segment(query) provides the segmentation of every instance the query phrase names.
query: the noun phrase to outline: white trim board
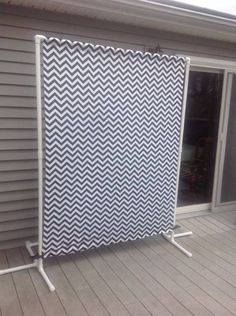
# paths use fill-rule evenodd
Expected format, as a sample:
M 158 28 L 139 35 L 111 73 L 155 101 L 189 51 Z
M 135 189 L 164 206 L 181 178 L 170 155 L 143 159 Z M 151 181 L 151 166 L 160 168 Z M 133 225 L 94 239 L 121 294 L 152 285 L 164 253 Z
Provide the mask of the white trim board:
M 189 56 L 191 61 L 190 66 L 199 67 L 218 69 L 227 70 L 236 70 L 236 61 L 220 59 L 208 58 L 195 56 L 191 56 L 187 55 Z
M 193 212 L 206 211 L 211 209 L 212 205 L 211 203 L 201 203 L 203 204 L 199 204 L 189 205 L 185 206 L 177 207 L 177 215 L 180 214 L 184 214 Z
M 98 1 L 94 0 L 72 0 L 68 1 L 64 0 L 43 0 L 39 1 L 25 0 L 24 6 L 48 11 L 52 11 L 90 17 L 123 23 L 141 26 L 183 34 L 212 39 L 235 43 L 236 41 L 235 35 L 236 25 L 236 20 L 233 15 L 228 15 L 218 14 L 213 11 L 204 12 L 199 9 L 195 9 L 188 7 L 181 7 L 176 4 L 169 2 L 164 3 L 150 0 L 111 0 L 113 1 L 102 0 Z M 22 5 L 22 0 L 11 0 L 10 3 L 14 5 Z M 9 3 L 9 0 L 2 0 L 1 2 Z

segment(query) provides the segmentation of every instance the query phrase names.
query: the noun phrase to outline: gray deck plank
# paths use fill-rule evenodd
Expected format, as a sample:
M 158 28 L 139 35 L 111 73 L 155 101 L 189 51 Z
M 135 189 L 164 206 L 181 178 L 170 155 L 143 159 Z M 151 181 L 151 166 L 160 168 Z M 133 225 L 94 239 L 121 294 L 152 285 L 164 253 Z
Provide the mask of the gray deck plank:
M 128 311 L 129 311 L 131 315 L 144 316 L 150 315 L 146 308 L 142 305 L 121 279 L 112 271 L 108 265 L 100 255 L 97 251 L 91 251 L 87 253 L 87 258 L 93 266 L 103 279 L 116 295 L 125 306 Z
M 28 271 L 26 269 L 21 271 L 15 272 L 12 274 L 15 285 L 21 305 L 24 315 L 27 316 L 37 315 L 38 316 L 45 315 L 45 313 L 36 292 Z M 16 266 L 24 264 L 24 261 L 20 251 L 20 249 L 12 249 L 7 251 L 7 257 L 9 262 L 9 266 Z
M 181 243 L 187 247 L 191 247 L 191 251 L 192 250 L 194 255 L 194 259 L 206 267 L 214 273 L 233 286 L 235 286 L 234 274 L 226 269 L 224 269 L 223 262 L 219 261 L 218 257 L 213 254 L 212 254 L 203 247 L 201 247 L 201 243 L 205 241 L 199 242 L 195 241 L 197 240 L 192 240 L 190 244 L 189 244 L 187 240 L 185 242 L 185 240 Z
M 166 288 L 178 301 L 182 303 L 183 306 L 194 315 L 213 315 L 209 312 L 190 295 L 185 289 L 180 286 L 167 275 L 158 267 L 152 264 L 148 259 L 143 256 L 141 252 L 137 253 L 134 246 L 129 243 L 124 243 L 116 246 L 116 253 L 119 259 L 123 262 L 130 267 L 130 270 L 135 271 L 136 277 L 141 279 L 145 282 L 146 286 L 151 286 L 156 281 L 160 282 L 164 288 Z
M 232 274 L 234 279 L 235 278 L 236 268 L 234 262 L 232 262 L 236 259 L 234 258 L 226 251 L 230 251 L 230 249 L 227 245 L 227 241 L 221 233 L 220 235 L 220 239 L 215 238 L 215 234 L 214 237 L 209 231 L 209 235 L 202 236 L 202 227 L 196 227 L 196 222 L 192 223 L 194 229 L 194 233 L 193 237 L 194 241 L 201 244 L 202 248 L 205 248 L 206 251 L 209 252 L 209 257 L 213 256 L 217 263 Z M 231 247 L 231 253 L 235 254 L 234 253 L 233 249 Z M 190 224 L 190 222 L 188 222 L 188 228 Z M 222 243 L 223 238 L 224 239 L 224 243 Z
M 208 218 L 203 220 L 203 218 L 195 219 L 202 224 L 200 227 L 203 230 L 209 233 L 210 231 L 210 239 L 217 239 L 218 241 L 217 245 L 221 245 L 224 247 L 222 248 L 230 251 L 230 254 L 232 254 L 232 252 L 231 248 L 232 248 L 236 249 L 236 244 L 235 246 L 236 238 L 236 230 L 231 230 L 233 229 L 227 230 L 223 230 L 222 227 L 220 229 L 216 224 L 216 220 L 214 220 L 214 224 L 213 223 L 213 222 L 209 220 L 210 218 L 210 216 L 208 220 Z M 213 226 L 211 225 L 215 225 L 220 231 L 216 231 L 215 228 L 211 227 Z
M 235 238 L 236 231 L 232 233 L 232 231 L 228 231 L 230 232 L 224 232 L 219 235 L 214 235 L 214 241 L 215 240 L 217 240 L 217 245 L 221 247 L 221 249 L 225 251 L 228 254 L 236 258 L 235 251 L 236 253 L 236 238 L 234 241 L 233 238 Z M 213 236 L 211 236 L 211 240 L 212 238 Z
M 13 280 L 11 274 L 8 274 L 0 276 L 0 303 L 1 315 L 4 316 L 14 316 L 19 315 L 19 316 L 23 315 L 23 314 L 17 294 Z M 7 259 L 4 251 L 0 251 L 0 269 L 4 269 L 9 267 L 8 266 Z
M 201 226 L 199 228 L 199 223 L 195 221 L 193 222 L 188 221 L 187 223 L 188 227 L 191 223 L 192 224 L 194 228 L 194 234 L 193 238 L 198 235 L 199 239 L 204 239 L 204 247 L 208 250 L 209 248 L 211 252 L 223 259 L 224 262 L 226 262 L 228 267 L 230 267 L 230 270 L 233 274 L 235 271 L 235 263 L 236 258 L 234 254 L 234 251 L 232 251 L 232 241 L 228 240 L 226 235 L 225 237 L 225 232 L 223 233 L 218 234 L 212 233 L 209 228 L 208 228 Z
M 228 232 L 226 231 L 219 234 L 216 234 L 206 235 L 207 237 L 207 242 L 213 242 L 214 246 L 216 246 L 221 250 L 227 254 L 233 256 L 235 260 L 235 255 L 233 251 L 232 250 L 236 251 L 236 246 L 235 244 L 236 240 L 234 235 L 233 237 L 232 231 Z M 201 229 L 203 230 L 202 226 Z M 236 232 L 235 233 L 236 235 Z
M 210 267 L 211 267 L 211 263 L 207 264 L 204 264 L 204 260 L 196 260 L 196 254 L 194 251 L 193 243 L 192 242 L 193 238 L 182 238 L 179 240 L 181 244 L 185 246 L 186 248 L 191 250 L 194 254 L 192 258 L 189 258 L 189 260 L 185 260 L 185 258 L 178 250 L 174 248 L 172 251 L 175 256 L 181 260 L 184 264 L 188 266 L 207 280 L 208 280 L 217 288 L 221 290 L 230 297 L 234 300 L 236 299 L 236 288 L 231 284 L 230 284 L 211 270 Z M 166 247 L 172 245 L 166 245 Z
M 223 229 L 210 221 L 208 221 L 208 218 L 201 217 L 197 217 L 193 219 L 197 221 L 197 222 L 201 224 L 200 228 L 201 227 L 204 227 L 211 230 L 212 232 L 217 233 L 222 233 L 223 231 Z
M 101 301 L 111 315 L 118 316 L 122 316 L 131 315 L 125 307 L 113 292 L 110 288 L 100 276 L 88 260 L 85 255 L 80 253 L 81 254 L 76 254 L 71 257 L 82 274 Z
M 236 224 L 236 212 L 234 211 L 229 211 L 227 212 L 222 212 L 218 213 L 220 216 L 224 218 L 228 221 L 234 224 L 235 226 Z
M 104 306 L 90 286 L 81 273 L 77 267 L 71 259 L 70 256 L 63 256 L 59 258 L 58 259 L 59 263 L 68 280 L 88 312 L 90 316 L 108 316 L 109 314 L 105 307 Z
M 173 268 L 177 270 L 177 273 L 172 270 L 173 276 L 174 278 L 179 272 L 188 280 L 185 280 L 185 288 L 189 290 L 192 295 L 193 293 L 195 298 L 215 315 L 227 315 L 228 311 L 233 314 L 236 309 L 236 303 L 233 299 L 228 296 L 220 289 L 216 287 L 208 280 L 203 277 L 197 272 L 184 262 L 191 261 L 191 258 L 184 258 L 185 260 L 180 260 L 178 256 L 179 254 L 178 250 L 171 245 L 165 242 L 160 243 L 157 238 L 153 239 L 150 241 L 149 245 L 152 243 L 151 249 L 155 251 L 157 248 L 160 253 L 160 247 L 163 252 L 162 258 L 166 260 L 166 264 L 170 264 Z M 157 257 L 152 254 L 154 262 L 156 261 Z M 156 244 L 156 240 L 160 246 L 159 248 Z
M 207 221 L 211 222 L 211 223 L 216 225 L 218 227 L 222 229 L 222 231 L 231 231 L 232 229 L 232 227 L 230 227 L 222 222 L 218 220 L 217 221 L 217 217 L 216 219 L 214 215 L 212 216 L 208 216 L 204 217 L 205 221 L 207 220 Z M 235 227 L 236 229 L 236 226 Z
M 202 224 L 201 228 L 204 229 L 210 230 L 210 237 L 218 240 L 217 245 L 220 243 L 223 247 L 224 250 L 225 248 L 227 253 L 228 251 L 235 259 L 236 257 L 236 256 L 235 252 L 232 252 L 232 247 L 235 251 L 236 249 L 236 243 L 235 245 L 236 239 L 236 226 L 234 226 L 234 229 L 230 229 L 226 227 L 226 226 L 214 218 L 209 216 L 203 223 L 202 220 L 203 219 L 199 219 Z M 221 229 L 221 232 L 217 232 L 215 230 L 211 225 L 215 225 L 218 229 Z M 224 225 L 225 229 L 221 226 Z M 219 224 L 221 227 L 219 228 Z M 215 232 L 217 233 L 211 233 Z
M 110 267 L 122 280 L 146 308 L 152 315 L 159 315 L 160 312 L 169 314 L 166 306 L 170 307 L 169 309 L 170 313 L 173 305 L 178 316 L 178 311 L 181 311 L 182 315 L 189 315 L 191 314 L 182 307 L 177 300 L 173 297 L 163 288 L 157 283 L 156 283 L 151 290 L 149 285 L 148 289 L 141 279 L 136 278 L 135 274 L 120 261 L 113 253 L 108 247 L 101 250 L 98 250 L 100 254 Z
M 235 286 L 234 273 L 235 269 L 221 258 L 216 256 L 215 254 L 211 252 L 210 248 L 208 248 L 204 245 L 205 241 L 205 239 L 196 237 L 196 231 L 193 230 L 194 235 L 191 239 L 191 244 L 189 244 L 189 240 L 188 238 L 184 238 L 180 241 L 187 247 L 191 246 L 192 250 L 194 250 L 194 259 L 206 267 L 214 273 L 233 286 Z
M 230 277 L 229 280 L 231 279 L 231 276 L 235 274 L 235 267 L 230 263 L 228 261 L 221 257 L 220 253 L 213 252 L 211 248 L 213 246 L 207 240 L 209 236 L 206 235 L 202 236 L 198 227 L 197 229 L 194 225 L 189 222 L 182 222 L 185 227 L 191 228 L 194 233 L 193 237 L 192 238 L 193 242 L 198 244 L 201 250 L 201 252 L 206 258 L 210 260 L 215 264 L 216 264 L 220 267 L 227 272 L 229 272 L 225 274 Z M 233 280 L 229 281 L 230 282 Z
M 205 309 L 212 313 L 216 315 L 221 315 L 222 312 L 226 315 L 231 315 L 231 314 L 198 286 L 196 284 L 196 278 L 193 283 L 192 271 L 187 267 L 182 267 L 182 262 L 179 266 L 178 260 L 170 253 L 174 250 L 170 246 L 169 252 L 160 247 L 156 240 L 151 238 L 144 241 L 138 241 L 133 243 L 137 246 L 137 250 L 130 251 L 130 253 L 139 258 L 139 260 L 145 261 L 150 265 L 149 261 L 161 270 L 164 274 L 169 276 L 176 284 L 184 289 L 188 293 L 200 304 L 205 307 Z M 166 244 L 166 240 L 160 240 L 160 238 L 157 238 L 161 244 Z M 201 314 L 207 314 L 199 304 L 198 308 L 202 308 Z M 187 273 L 189 278 L 185 277 Z M 139 252 L 143 253 L 141 256 Z M 152 244 L 150 248 L 150 243 Z M 145 260 L 144 255 L 146 258 Z
M 44 310 L 46 315 L 49 316 L 67 316 L 67 315 L 58 297 L 56 292 L 49 292 L 48 288 L 45 282 L 42 278 L 37 269 L 29 269 L 29 272 L 36 291 Z M 22 250 L 22 254 L 24 258 L 25 263 L 29 263 L 32 261 L 29 257 L 28 253 L 24 247 Z
M 222 223 L 226 226 L 227 226 L 231 229 L 235 230 L 236 228 L 236 221 L 232 220 L 230 221 L 226 218 L 222 216 L 221 217 L 221 213 L 217 213 L 217 214 L 210 215 L 213 216 L 211 217 L 217 220 L 218 222 Z
M 64 273 L 61 269 L 56 259 L 49 259 L 45 265 L 45 269 L 51 281 L 54 285 L 56 289 L 57 294 L 68 316 L 76 316 L 78 315 L 83 316 L 88 315 L 88 314 L 85 308 L 78 297 L 68 281 Z

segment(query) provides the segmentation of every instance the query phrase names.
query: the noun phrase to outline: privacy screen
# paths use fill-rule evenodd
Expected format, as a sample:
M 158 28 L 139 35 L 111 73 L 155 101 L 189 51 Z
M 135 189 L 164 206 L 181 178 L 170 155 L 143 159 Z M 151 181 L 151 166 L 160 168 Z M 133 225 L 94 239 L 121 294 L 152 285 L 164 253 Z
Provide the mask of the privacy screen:
M 102 245 L 141 238 L 173 229 L 175 205 L 183 91 L 186 60 L 181 57 L 145 53 L 49 38 L 42 42 L 45 143 L 44 190 L 43 247 L 43 257 L 66 254 Z

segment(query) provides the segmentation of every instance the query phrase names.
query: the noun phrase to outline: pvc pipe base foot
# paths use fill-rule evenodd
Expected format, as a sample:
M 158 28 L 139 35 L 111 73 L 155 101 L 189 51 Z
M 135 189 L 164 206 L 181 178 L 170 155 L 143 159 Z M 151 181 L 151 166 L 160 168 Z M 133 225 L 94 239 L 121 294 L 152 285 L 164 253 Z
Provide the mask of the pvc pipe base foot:
M 183 233 L 175 234 L 172 231 L 171 234 L 165 233 L 162 234 L 163 237 L 170 243 L 178 249 L 188 257 L 192 257 L 192 253 L 187 250 L 182 246 L 175 241 L 175 238 L 184 237 L 184 236 L 188 236 L 192 235 L 192 233 L 191 231 Z
M 44 269 L 45 268 L 38 268 L 38 270 L 44 280 L 48 287 L 51 292 L 55 291 L 55 287 L 54 286 L 47 275 Z
M 6 274 L 15 272 L 31 268 L 36 268 L 39 272 L 47 285 L 50 291 L 55 291 L 55 287 L 54 286 L 51 282 L 46 273 L 43 267 L 43 259 L 41 258 L 37 259 L 34 259 L 34 262 L 32 263 L 14 267 L 0 270 L 0 276 Z M 28 252 L 30 256 L 34 256 L 35 254 L 32 248 L 33 247 L 38 245 L 38 243 L 37 242 L 33 243 L 26 241 L 25 245 Z

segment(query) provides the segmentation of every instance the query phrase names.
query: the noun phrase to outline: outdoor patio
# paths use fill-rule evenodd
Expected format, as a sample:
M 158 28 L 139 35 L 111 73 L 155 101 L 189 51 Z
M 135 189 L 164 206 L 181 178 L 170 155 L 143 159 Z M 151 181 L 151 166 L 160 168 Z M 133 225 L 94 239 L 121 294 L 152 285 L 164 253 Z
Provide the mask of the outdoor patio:
M 56 287 L 56 292 L 51 294 L 36 270 L 22 271 L 0 277 L 0 316 L 16 316 L 21 315 L 32 316 L 49 315 L 53 316 L 70 315 L 92 315 L 96 316 L 115 315 L 133 315 L 137 316 L 154 315 L 183 315 L 219 315 L 223 316 L 236 315 L 236 212 L 226 212 L 212 215 L 182 219 L 177 222 L 182 226 L 181 230 L 192 230 L 194 234 L 190 237 L 185 237 L 178 241 L 194 254 L 192 259 L 186 257 L 161 237 L 154 237 L 95 250 L 84 253 L 46 261 L 46 270 L 51 280 Z M 22 264 L 29 261 L 26 251 L 20 248 L 0 252 L 0 268 Z

